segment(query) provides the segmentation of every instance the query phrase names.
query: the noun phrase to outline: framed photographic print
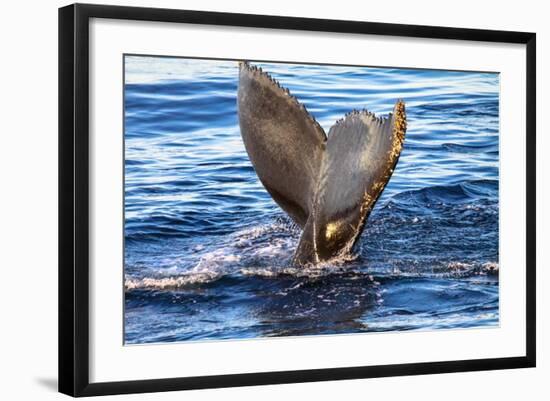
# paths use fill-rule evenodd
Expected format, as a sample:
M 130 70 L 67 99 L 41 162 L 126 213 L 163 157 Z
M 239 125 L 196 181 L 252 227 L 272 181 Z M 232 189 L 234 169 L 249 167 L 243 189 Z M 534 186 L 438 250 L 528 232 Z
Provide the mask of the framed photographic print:
M 59 9 L 59 391 L 74 396 L 177 390 L 528 367 L 535 366 L 535 33 L 527 33 L 271 16 L 77 4 Z

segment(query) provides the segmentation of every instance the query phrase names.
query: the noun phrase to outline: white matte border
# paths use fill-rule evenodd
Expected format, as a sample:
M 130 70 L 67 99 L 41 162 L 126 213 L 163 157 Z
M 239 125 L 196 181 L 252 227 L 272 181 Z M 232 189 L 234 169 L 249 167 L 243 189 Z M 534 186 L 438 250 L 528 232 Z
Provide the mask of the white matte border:
M 90 22 L 90 313 L 90 382 L 132 380 L 254 372 L 341 367 L 518 356 L 525 356 L 525 277 L 526 273 L 525 224 L 525 151 L 525 88 L 526 78 L 524 45 L 327 33 L 99 19 Z M 122 66 L 124 53 L 240 59 L 467 70 L 500 72 L 500 328 L 373 333 L 343 335 L 177 343 L 154 345 L 122 346 L 123 318 L 123 115 Z

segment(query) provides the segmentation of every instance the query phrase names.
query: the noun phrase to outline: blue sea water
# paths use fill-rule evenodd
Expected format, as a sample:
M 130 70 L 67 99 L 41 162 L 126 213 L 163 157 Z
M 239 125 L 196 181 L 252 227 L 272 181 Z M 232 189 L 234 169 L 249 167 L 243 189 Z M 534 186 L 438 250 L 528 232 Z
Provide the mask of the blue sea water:
M 239 130 L 237 112 L 238 67 L 236 62 L 177 58 L 125 56 L 125 344 L 407 330 L 428 330 L 499 326 L 498 258 L 499 254 L 499 75 L 490 73 L 267 63 L 257 63 L 299 99 L 327 132 L 333 123 L 355 107 L 386 115 L 399 97 L 406 101 L 408 126 L 404 148 L 394 173 L 370 217 L 352 258 L 312 267 L 294 268 L 289 264 L 301 233 L 262 187 L 244 149 Z

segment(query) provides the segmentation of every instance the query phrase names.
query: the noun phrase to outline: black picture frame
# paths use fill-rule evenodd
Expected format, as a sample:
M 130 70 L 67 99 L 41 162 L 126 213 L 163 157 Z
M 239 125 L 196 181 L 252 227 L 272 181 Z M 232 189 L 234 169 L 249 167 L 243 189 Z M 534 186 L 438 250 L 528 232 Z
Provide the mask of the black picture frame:
M 59 391 L 72 396 L 87 396 L 273 384 L 368 378 L 379 377 L 534 367 L 536 363 L 536 251 L 536 180 L 536 34 L 531 33 L 394 24 L 195 11 L 98 5 L 74 4 L 59 9 L 59 343 Z M 89 23 L 91 18 L 150 21 L 330 32 L 525 44 L 526 48 L 526 202 L 526 352 L 524 356 L 515 357 L 404 364 L 238 374 L 95 383 L 89 382 L 89 193 L 89 102 Z

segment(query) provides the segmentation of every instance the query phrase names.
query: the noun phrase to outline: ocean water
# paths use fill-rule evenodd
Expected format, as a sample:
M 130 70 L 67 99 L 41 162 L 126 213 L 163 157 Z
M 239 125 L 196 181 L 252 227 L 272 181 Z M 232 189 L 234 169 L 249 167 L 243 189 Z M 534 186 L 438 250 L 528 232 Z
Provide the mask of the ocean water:
M 406 101 L 408 126 L 404 148 L 394 173 L 371 214 L 358 245 L 349 258 L 308 268 L 294 268 L 289 264 L 301 233 L 261 186 L 244 148 L 239 131 L 236 102 L 238 71 L 237 62 L 177 58 L 125 56 L 125 336 L 126 344 L 411 330 L 451 329 L 499 326 L 498 225 L 499 221 L 499 75 L 490 73 L 267 63 L 257 63 L 299 99 L 327 132 L 332 124 L 350 110 L 366 108 L 381 115 L 389 113 L 398 97 Z

